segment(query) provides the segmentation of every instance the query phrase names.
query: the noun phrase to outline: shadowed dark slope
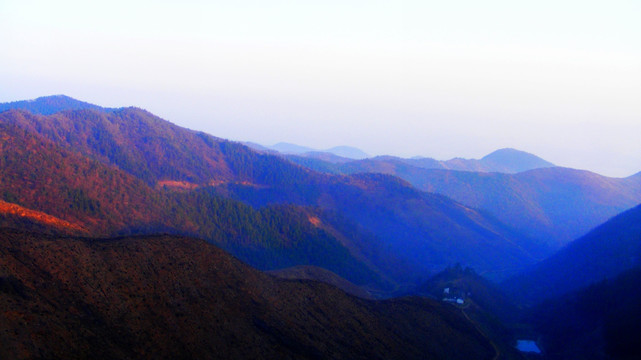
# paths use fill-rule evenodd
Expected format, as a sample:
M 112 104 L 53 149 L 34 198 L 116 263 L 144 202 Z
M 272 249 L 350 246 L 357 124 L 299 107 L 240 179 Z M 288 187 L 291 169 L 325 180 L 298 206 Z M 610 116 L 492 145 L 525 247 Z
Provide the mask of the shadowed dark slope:
M 584 236 L 571 243 L 551 257 L 534 266 L 529 270 L 505 282 L 504 287 L 513 297 L 524 303 L 535 304 L 543 300 L 558 296 L 589 285 L 607 278 L 612 278 L 629 269 L 641 265 L 641 205 L 640 205 L 613 218 Z
M 349 294 L 365 299 L 373 299 L 372 295 L 362 288 L 357 286 L 343 278 L 332 272 L 320 267 L 312 266 L 298 266 L 282 269 L 269 271 L 268 274 L 284 279 L 309 280 L 313 280 L 329 284 L 335 286 Z
M 277 280 L 250 268 L 215 247 L 193 239 L 162 236 L 99 240 L 53 237 L 0 229 L 0 303 L 3 310 L 0 314 L 0 355 L 4 358 L 127 358 L 314 359 L 490 359 L 494 354 L 492 347 L 458 312 L 426 299 L 409 298 L 375 302 L 352 297 L 331 286 L 316 282 Z
M 528 318 L 534 325 L 537 331 L 542 334 L 541 342 L 549 359 L 569 360 L 574 359 L 641 359 L 641 348 L 637 345 L 641 335 L 641 272 L 640 267 L 625 272 L 612 279 L 594 284 L 558 298 L 552 299 L 532 309 Z

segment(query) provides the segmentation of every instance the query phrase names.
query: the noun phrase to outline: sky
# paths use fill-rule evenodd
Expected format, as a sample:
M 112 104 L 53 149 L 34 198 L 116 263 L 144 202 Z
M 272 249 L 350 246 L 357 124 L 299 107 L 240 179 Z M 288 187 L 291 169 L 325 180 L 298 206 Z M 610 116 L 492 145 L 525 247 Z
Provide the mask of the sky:
M 320 149 L 341 145 L 355 146 L 372 155 L 423 156 L 442 160 L 454 157 L 479 158 L 499 148 L 511 147 L 530 152 L 558 165 L 590 170 L 609 176 L 626 177 L 641 171 L 641 0 L 581 1 L 457 1 L 347 1 L 256 1 L 158 0 L 152 1 L 0 0 L 0 103 L 60 94 L 108 107 L 139 106 L 176 124 L 233 140 L 270 144 L 289 142 Z

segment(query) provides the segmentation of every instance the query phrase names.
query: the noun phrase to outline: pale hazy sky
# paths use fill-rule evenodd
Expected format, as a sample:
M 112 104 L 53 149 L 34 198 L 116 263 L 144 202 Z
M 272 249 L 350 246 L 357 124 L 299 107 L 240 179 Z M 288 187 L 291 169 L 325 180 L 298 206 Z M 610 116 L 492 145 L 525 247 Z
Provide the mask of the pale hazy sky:
M 371 154 L 418 155 L 446 159 L 456 156 L 477 158 L 504 146 L 529 151 L 559 165 L 587 169 L 611 176 L 628 176 L 641 170 L 641 0 L 579 1 L 372 1 L 250 1 L 162 0 L 150 1 L 0 0 L 0 103 L 62 93 L 101 106 L 138 106 L 180 125 L 225 138 L 269 144 L 284 141 L 319 148 L 351 144 Z

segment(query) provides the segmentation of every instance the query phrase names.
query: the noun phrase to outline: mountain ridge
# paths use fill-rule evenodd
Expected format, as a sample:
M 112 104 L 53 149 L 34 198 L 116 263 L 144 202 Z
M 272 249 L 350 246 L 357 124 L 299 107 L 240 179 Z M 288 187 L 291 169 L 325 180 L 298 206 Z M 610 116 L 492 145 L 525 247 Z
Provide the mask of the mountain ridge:
M 23 214 L 41 220 L 51 216 L 82 229 L 71 233 L 104 236 L 166 232 L 200 237 L 225 248 L 252 265 L 264 269 L 310 264 L 326 267 L 361 285 L 369 284 L 378 287 L 382 284 L 372 269 L 354 258 L 336 237 L 341 231 L 334 230 L 329 222 L 322 230 L 310 223 L 308 217 L 321 216 L 314 210 L 301 207 L 269 206 L 258 210 L 236 201 L 218 197 L 210 187 L 186 192 L 176 192 L 152 188 L 141 180 L 119 169 L 59 147 L 48 140 L 10 124 L 0 123 L 0 170 L 3 175 L 0 179 L 0 199 L 21 207 Z M 4 216 L 3 222 L 8 226 L 12 224 L 24 226 L 29 217 Z M 38 228 L 47 225 L 38 220 Z
M 273 151 L 284 154 L 291 154 L 309 157 L 327 156 L 328 153 L 338 157 L 337 159 L 359 160 L 370 157 L 369 155 L 357 148 L 350 146 L 337 146 L 322 150 L 285 142 L 281 142 L 271 146 L 257 144 L 250 142 L 245 142 L 246 145 L 260 151 Z
M 560 167 L 539 168 L 513 174 L 461 171 L 442 169 L 428 169 L 412 165 L 401 159 L 387 156 L 339 164 L 332 164 L 318 160 L 288 157 L 292 161 L 303 166 L 333 174 L 382 173 L 394 175 L 404 179 L 418 189 L 447 196 L 470 207 L 486 211 L 532 238 L 538 239 L 542 246 L 540 256 L 546 256 L 563 245 L 573 240 L 617 214 L 628 209 L 641 202 L 641 176 L 637 175 L 625 178 L 610 178 L 587 171 Z
M 0 121 L 46 138 L 64 148 L 119 170 L 145 182 L 144 191 L 152 199 L 158 197 L 156 191 L 167 191 L 184 203 L 204 201 L 214 209 L 228 203 L 211 198 L 215 196 L 239 200 L 258 208 L 276 204 L 289 204 L 305 208 L 315 208 L 339 215 L 359 229 L 344 246 L 370 264 L 400 282 L 414 281 L 457 261 L 503 277 L 516 272 L 535 260 L 529 252 L 531 247 L 522 244 L 529 241 L 494 218 L 456 203 L 445 197 L 422 193 L 397 178 L 373 175 L 351 176 L 335 176 L 319 173 L 291 163 L 280 157 L 256 152 L 240 144 L 220 139 L 207 134 L 181 128 L 140 109 L 126 108 L 110 112 L 91 110 L 68 110 L 48 116 L 35 115 L 17 110 L 0 113 Z M 161 202 L 174 201 L 161 196 L 153 207 L 139 205 L 140 209 L 159 209 L 157 214 L 152 214 L 157 220 L 141 227 L 138 231 L 167 227 L 165 212 L 175 208 L 185 221 L 179 224 L 183 232 L 188 225 L 192 229 L 185 234 L 217 239 L 218 245 L 223 239 L 201 215 Z M 234 204 L 231 208 L 254 217 L 262 214 Z M 230 248 L 228 243 L 226 249 L 240 257 L 239 249 Z M 310 228 L 314 238 L 320 240 L 319 234 Z M 171 224 L 168 230 L 175 231 L 177 224 Z M 204 209 L 203 215 L 213 210 Z M 91 206 L 91 201 L 81 206 Z M 348 231 L 345 225 L 342 232 Z
M 550 167 L 554 167 L 555 165 L 535 155 L 520 150 L 509 148 L 498 149 L 480 159 L 453 158 L 448 160 L 436 160 L 432 158 L 418 156 L 410 158 L 405 158 L 389 155 L 380 155 L 371 157 L 364 153 L 358 155 L 328 150 L 316 150 L 291 144 L 278 143 L 283 146 L 268 147 L 251 143 L 246 143 L 250 146 L 263 151 L 267 150 L 279 152 L 295 162 L 301 162 L 300 158 L 322 161 L 337 164 L 352 163 L 356 161 L 369 162 L 385 161 L 400 162 L 423 169 L 443 169 L 461 171 L 484 172 L 495 172 L 513 174 L 534 169 Z M 328 171 L 341 172 L 340 168 L 327 167 Z M 321 163 L 313 163 L 309 166 L 321 166 Z M 339 157 L 329 157 L 329 153 Z M 359 166 L 357 162 L 351 166 Z

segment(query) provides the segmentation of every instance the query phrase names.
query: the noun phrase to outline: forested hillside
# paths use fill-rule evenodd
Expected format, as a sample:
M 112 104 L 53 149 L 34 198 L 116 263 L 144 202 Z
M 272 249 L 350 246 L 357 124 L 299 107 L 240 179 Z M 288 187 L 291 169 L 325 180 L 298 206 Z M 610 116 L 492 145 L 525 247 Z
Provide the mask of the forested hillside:
M 489 342 L 458 312 L 428 299 L 408 298 L 374 302 L 350 296 L 334 287 L 317 282 L 279 280 L 248 267 L 219 249 L 200 240 L 168 236 L 98 239 L 46 236 L 27 232 L 0 230 L 0 344 L 0 358 L 94 358 L 98 359 L 181 358 L 239 359 L 248 358 L 309 359 L 421 359 L 427 358 L 468 359 L 491 359 L 495 353 Z
M 257 210 L 245 204 L 218 196 L 209 187 L 189 192 L 177 192 L 152 189 L 142 181 L 118 169 L 60 148 L 48 141 L 12 125 L 0 124 L 0 167 L 3 175 L 0 179 L 0 199 L 33 212 L 39 212 L 67 223 L 63 228 L 53 226 L 54 230 L 76 234 L 91 234 L 101 236 L 165 232 L 187 234 L 200 237 L 223 247 L 250 264 L 262 269 L 274 269 L 304 264 L 323 266 L 361 285 L 385 286 L 371 267 L 354 258 L 337 237 L 341 235 L 328 224 L 323 228 L 313 224 L 309 219 L 323 217 L 317 210 L 293 206 L 270 206 Z M 24 210 L 13 212 L 9 205 L 2 207 L 5 226 L 21 227 L 27 223 L 38 228 L 52 228 L 34 216 L 28 217 Z
M 180 194 L 194 193 L 183 197 L 215 196 L 240 200 L 258 208 L 274 204 L 294 205 L 319 210 L 333 221 L 326 220 L 327 229 L 353 256 L 395 282 L 403 283 L 420 281 L 451 263 L 459 262 L 468 264 L 496 278 L 503 278 L 515 273 L 537 259 L 536 242 L 484 213 L 468 208 L 441 196 L 426 194 L 395 178 L 387 176 L 334 176 L 318 173 L 293 164 L 277 156 L 259 153 L 240 144 L 219 139 L 209 135 L 181 128 L 140 109 L 125 108 L 108 111 L 91 109 L 64 111 L 48 116 L 35 115 L 21 110 L 12 110 L 0 114 L 0 122 L 14 125 L 36 136 L 43 137 L 58 146 L 129 175 L 146 186 L 140 194 L 150 193 L 151 206 L 144 206 L 145 214 L 140 221 L 121 219 L 122 225 L 141 233 L 163 230 L 213 238 L 212 227 L 201 213 L 189 213 L 190 204 L 183 203 L 174 214 L 166 215 L 168 210 L 176 207 L 166 201 L 185 201 Z M 110 208 L 99 197 L 104 194 L 89 195 L 86 200 L 98 200 L 100 206 Z M 239 256 L 244 253 L 228 244 L 224 246 Z M 81 197 L 93 191 L 79 186 L 83 192 L 75 195 Z M 337 224 L 351 224 L 335 231 Z M 126 211 L 118 210 L 114 216 L 122 216 Z M 98 204 L 83 204 L 90 209 Z M 237 230 L 232 233 L 243 234 L 246 230 Z M 93 221 L 104 222 L 99 215 Z M 195 223 L 191 216 L 199 218 Z

